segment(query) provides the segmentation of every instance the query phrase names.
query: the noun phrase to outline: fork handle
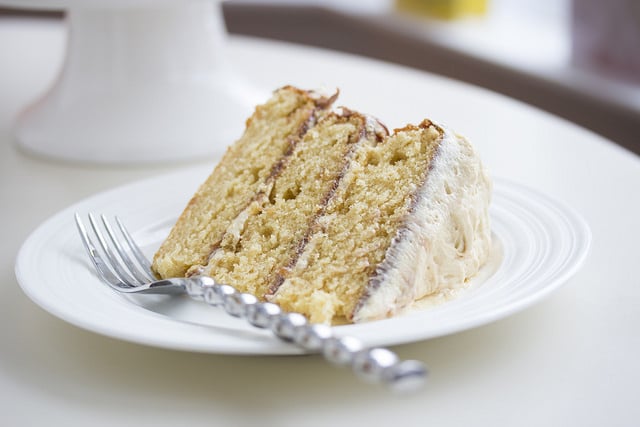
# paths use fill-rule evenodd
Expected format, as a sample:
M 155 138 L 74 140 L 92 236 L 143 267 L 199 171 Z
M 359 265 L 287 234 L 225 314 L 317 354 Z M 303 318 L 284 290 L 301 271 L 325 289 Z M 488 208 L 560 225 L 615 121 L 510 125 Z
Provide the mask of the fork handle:
M 213 278 L 206 276 L 194 276 L 186 281 L 185 289 L 188 295 L 197 300 L 201 300 L 212 306 L 221 306 L 230 315 L 245 319 L 254 327 L 268 329 L 279 338 L 295 344 L 304 350 L 321 353 L 329 361 L 337 365 L 348 366 L 363 380 L 373 383 L 381 383 L 396 391 L 403 392 L 416 390 L 424 384 L 428 371 L 422 362 L 415 360 L 401 361 L 396 354 L 386 348 L 366 348 L 361 341 L 354 337 L 334 335 L 332 328 L 326 325 L 309 323 L 303 314 L 283 312 L 275 303 L 259 302 L 255 296 L 240 292 L 230 285 L 216 283 Z

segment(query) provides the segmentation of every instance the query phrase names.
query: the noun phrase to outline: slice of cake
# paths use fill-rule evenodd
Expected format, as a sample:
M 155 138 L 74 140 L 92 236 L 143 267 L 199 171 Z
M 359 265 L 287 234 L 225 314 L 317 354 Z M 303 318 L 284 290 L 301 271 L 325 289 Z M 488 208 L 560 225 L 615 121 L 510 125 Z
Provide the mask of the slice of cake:
M 444 289 L 463 287 L 487 260 L 491 244 L 488 209 L 492 184 L 469 142 L 429 120 L 390 132 L 375 119 L 344 108 L 327 111 L 335 97 L 322 97 L 289 86 L 280 90 L 248 120 L 246 133 L 233 145 L 191 201 L 154 258 L 153 268 L 162 277 L 203 274 L 280 305 L 283 309 L 304 314 L 314 323 L 359 322 L 389 317 L 410 306 L 413 301 Z

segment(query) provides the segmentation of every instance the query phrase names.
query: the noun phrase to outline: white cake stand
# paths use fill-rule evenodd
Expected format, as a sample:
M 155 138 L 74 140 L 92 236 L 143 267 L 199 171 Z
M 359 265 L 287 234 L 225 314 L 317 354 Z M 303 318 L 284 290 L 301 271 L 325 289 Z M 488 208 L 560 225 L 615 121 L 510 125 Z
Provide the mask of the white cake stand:
M 256 92 L 229 70 L 224 53 L 226 34 L 219 1 L 209 0 L 74 0 L 0 0 L 13 6 L 63 9 L 67 10 L 68 40 L 64 64 L 52 87 L 19 116 L 14 127 L 15 138 L 21 147 L 38 154 L 67 160 L 98 163 L 147 163 L 191 159 L 221 151 L 239 136 L 245 119 L 256 101 Z

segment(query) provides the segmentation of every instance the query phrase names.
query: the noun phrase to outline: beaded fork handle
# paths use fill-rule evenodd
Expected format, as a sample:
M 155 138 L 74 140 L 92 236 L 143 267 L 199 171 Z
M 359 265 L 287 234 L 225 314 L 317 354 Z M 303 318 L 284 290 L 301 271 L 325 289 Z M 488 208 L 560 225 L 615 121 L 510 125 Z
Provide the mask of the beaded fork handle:
M 335 335 L 328 325 L 309 323 L 304 315 L 284 312 L 276 304 L 259 302 L 255 296 L 245 293 L 241 293 L 231 286 L 217 283 L 211 278 L 206 276 L 193 276 L 186 282 L 185 289 L 189 296 L 197 300 L 202 300 L 211 306 L 220 306 L 230 315 L 245 319 L 253 326 L 270 330 L 279 338 L 296 344 L 305 350 L 321 353 L 329 361 L 337 365 L 348 366 L 361 378 L 367 382 L 384 384 L 393 390 L 401 392 L 412 391 L 422 386 L 427 376 L 427 369 L 421 362 L 414 360 L 400 361 L 397 355 L 388 349 L 380 348 L 367 349 L 357 338 L 344 336 L 340 337 Z
M 155 280 L 148 261 L 120 220 L 115 217 L 125 243 L 130 249 L 137 262 L 143 269 L 138 269 L 128 253 L 124 251 L 122 244 L 103 214 L 101 218 L 106 232 L 114 246 L 109 245 L 93 215 L 89 214 L 89 220 L 99 245 L 95 246 L 77 213 L 75 219 L 81 239 L 92 263 L 101 279 L 116 291 L 126 293 L 167 294 L 187 294 L 197 300 L 202 300 L 213 306 L 222 306 L 229 315 L 246 319 L 253 326 L 267 329 L 283 340 L 291 342 L 308 351 L 322 353 L 327 360 L 339 365 L 349 366 L 358 376 L 370 382 L 385 384 L 396 391 L 410 391 L 422 385 L 428 372 L 423 364 L 414 360 L 400 361 L 396 354 L 384 348 L 367 349 L 359 340 L 352 337 L 338 337 L 329 326 L 309 323 L 302 314 L 283 312 L 276 304 L 259 302 L 255 296 L 240 292 L 231 286 L 218 283 L 211 277 L 197 275 L 187 278 L 172 278 Z

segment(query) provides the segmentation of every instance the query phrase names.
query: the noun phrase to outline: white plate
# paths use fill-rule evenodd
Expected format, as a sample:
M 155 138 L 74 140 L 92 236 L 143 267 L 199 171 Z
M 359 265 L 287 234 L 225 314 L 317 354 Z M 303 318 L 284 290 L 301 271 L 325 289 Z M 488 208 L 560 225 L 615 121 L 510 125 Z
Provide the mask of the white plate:
M 73 212 L 118 214 L 129 227 L 135 238 L 149 255 L 157 248 L 192 193 L 209 172 L 211 167 L 199 167 L 126 186 L 99 194 L 64 210 L 48 220 L 32 233 L 19 252 L 16 265 L 16 274 L 21 287 L 30 298 L 49 312 L 75 325 L 113 337 L 154 346 L 194 351 L 237 354 L 297 354 L 299 350 L 272 337 L 268 332 L 250 327 L 241 320 L 229 317 L 222 311 L 184 297 L 152 296 L 126 296 L 112 291 L 96 277 L 78 237 L 73 221 Z M 356 336 L 369 346 L 391 345 L 427 339 L 479 326 L 521 310 L 551 292 L 576 272 L 586 257 L 591 236 L 586 222 L 570 208 L 541 194 L 502 179 L 496 179 L 491 209 L 492 229 L 496 243 L 492 260 L 475 282 L 458 297 L 437 305 L 414 310 L 400 317 L 357 325 L 337 326 L 336 333 Z

